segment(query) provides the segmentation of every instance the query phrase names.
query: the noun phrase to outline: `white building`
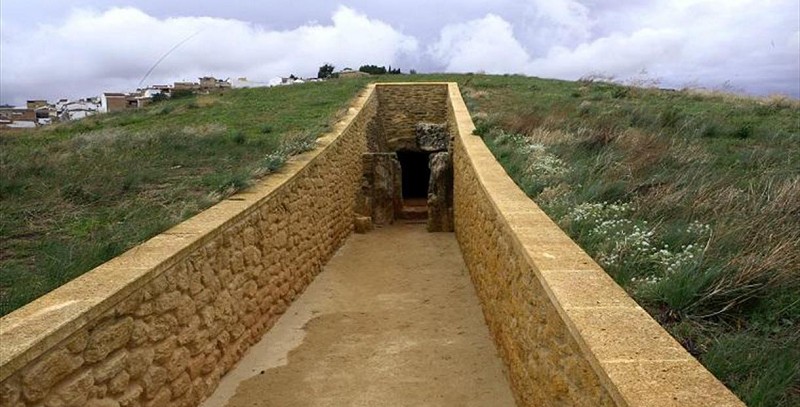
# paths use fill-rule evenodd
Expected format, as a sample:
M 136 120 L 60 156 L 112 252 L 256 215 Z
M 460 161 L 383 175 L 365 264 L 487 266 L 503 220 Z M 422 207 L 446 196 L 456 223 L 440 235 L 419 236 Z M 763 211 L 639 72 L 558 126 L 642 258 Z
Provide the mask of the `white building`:
M 77 101 L 72 101 L 65 103 L 59 111 L 59 118 L 62 120 L 78 120 L 98 113 L 100 107 L 98 104 L 88 100 L 79 100 Z
M 5 124 L 6 127 L 11 128 L 35 128 L 37 125 L 37 123 L 32 121 L 15 121 Z
M 127 106 L 126 94 L 123 93 L 105 92 L 100 95 L 100 103 L 97 110 L 101 113 L 106 113 L 124 110 Z
M 269 82 L 265 82 L 251 81 L 244 77 L 233 79 L 230 82 L 232 88 L 253 88 L 274 86 L 271 81 Z

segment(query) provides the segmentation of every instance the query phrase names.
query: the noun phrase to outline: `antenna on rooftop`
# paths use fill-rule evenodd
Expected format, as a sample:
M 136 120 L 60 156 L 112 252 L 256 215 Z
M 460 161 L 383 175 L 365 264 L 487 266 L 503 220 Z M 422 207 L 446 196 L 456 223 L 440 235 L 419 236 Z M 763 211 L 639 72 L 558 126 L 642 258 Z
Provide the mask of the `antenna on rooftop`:
M 188 41 L 202 32 L 202 29 L 188 36 L 176 44 L 158 59 L 150 68 L 141 79 L 136 87 L 141 87 L 143 83 L 147 78 L 160 63 L 173 52 Z

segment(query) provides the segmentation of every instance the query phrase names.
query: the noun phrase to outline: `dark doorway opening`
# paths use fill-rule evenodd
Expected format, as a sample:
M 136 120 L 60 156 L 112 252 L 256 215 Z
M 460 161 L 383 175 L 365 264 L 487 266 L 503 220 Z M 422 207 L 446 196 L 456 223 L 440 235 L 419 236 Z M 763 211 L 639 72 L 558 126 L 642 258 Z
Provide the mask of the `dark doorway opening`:
M 401 151 L 397 151 L 397 156 L 401 166 L 402 178 L 402 195 L 404 200 L 427 199 L 429 180 L 430 180 L 429 157 L 429 153 L 421 152 Z

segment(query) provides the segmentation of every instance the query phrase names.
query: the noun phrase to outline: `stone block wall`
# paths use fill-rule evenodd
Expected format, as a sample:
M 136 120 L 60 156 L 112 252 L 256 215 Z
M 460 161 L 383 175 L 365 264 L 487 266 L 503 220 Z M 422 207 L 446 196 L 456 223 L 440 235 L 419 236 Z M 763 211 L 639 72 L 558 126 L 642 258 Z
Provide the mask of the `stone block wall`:
M 446 121 L 448 84 L 444 83 L 407 83 L 405 84 L 377 84 L 377 92 L 380 109 L 378 115 L 387 144 L 387 148 L 391 151 L 404 150 L 417 151 L 415 128 L 418 123 L 424 122 L 440 123 Z
M 366 130 L 377 114 L 377 98 L 371 85 L 360 96 L 331 134 L 319 139 L 317 149 L 297 157 L 278 173 L 266 178 L 258 186 L 228 199 L 54 291 L 0 320 L 0 405 L 4 407 L 37 406 L 79 407 L 196 406 L 217 387 L 220 379 L 265 332 L 305 288 L 353 230 L 354 207 L 361 176 L 361 155 L 366 149 Z
M 472 136 L 474 127 L 456 84 L 438 84 L 368 87 L 331 134 L 319 139 L 318 148 L 291 161 L 286 168 L 247 191 L 230 198 L 18 310 L 0 319 L 0 406 L 78 406 L 101 407 L 152 406 L 195 406 L 216 388 L 220 379 L 280 316 L 296 296 L 300 294 L 353 229 L 354 208 L 362 177 L 361 155 L 367 151 L 367 134 L 381 129 L 414 142 L 414 124 L 447 118 L 453 139 L 454 209 L 456 234 L 490 330 L 506 366 L 519 406 L 740 406 L 744 405 L 680 346 L 511 181 L 478 136 Z
M 640 307 L 532 201 L 516 186 L 478 136 L 473 135 L 474 126 L 456 85 L 450 84 L 448 114 L 453 137 L 455 232 L 482 306 L 485 318 L 499 351 L 507 366 L 512 388 L 519 406 L 745 406 L 733 394 L 690 355 Z

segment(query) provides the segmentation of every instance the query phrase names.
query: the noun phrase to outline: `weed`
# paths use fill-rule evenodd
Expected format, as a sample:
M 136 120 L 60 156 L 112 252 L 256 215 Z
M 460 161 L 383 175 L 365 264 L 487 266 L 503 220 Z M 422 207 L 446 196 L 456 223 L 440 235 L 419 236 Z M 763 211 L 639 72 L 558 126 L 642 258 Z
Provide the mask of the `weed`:
M 752 123 L 746 123 L 739 126 L 733 133 L 733 137 L 740 139 L 746 139 L 752 136 L 754 131 Z
M 545 116 L 539 112 L 533 111 L 529 111 L 509 118 L 504 127 L 508 131 L 519 134 L 526 135 L 532 132 L 543 125 L 545 120 Z
M 484 119 L 476 119 L 474 123 L 475 127 L 474 134 L 482 137 L 488 134 L 489 130 L 493 127 L 488 120 Z
M 677 108 L 673 107 L 670 107 L 663 109 L 659 116 L 660 126 L 664 127 L 673 128 L 677 127 L 678 124 L 682 118 L 682 114 Z
M 276 151 L 269 154 L 267 154 L 263 160 L 262 167 L 266 169 L 268 173 L 276 171 L 283 167 L 286 162 L 288 158 L 284 151 Z
M 240 145 L 245 144 L 246 140 L 247 140 L 246 136 L 244 132 L 240 130 L 235 130 L 231 132 L 231 138 L 234 143 Z
M 721 136 L 722 131 L 719 124 L 715 122 L 711 121 L 703 124 L 700 128 L 699 133 L 701 137 L 708 138 L 713 138 Z
M 703 356 L 702 361 L 715 375 L 728 378 L 728 383 L 734 391 L 743 396 L 743 400 L 749 405 L 760 406 L 787 406 L 798 405 L 800 395 L 795 390 L 800 377 L 800 338 L 797 332 L 789 333 L 784 337 L 767 338 L 750 331 L 737 334 L 727 335 L 715 342 Z
M 628 87 L 618 86 L 612 90 L 612 97 L 615 99 L 620 99 L 628 97 L 630 92 Z
M 583 137 L 582 147 L 589 150 L 601 150 L 615 140 L 618 135 L 619 130 L 618 125 L 609 121 L 605 121 L 589 127 L 580 128 L 579 135 Z

